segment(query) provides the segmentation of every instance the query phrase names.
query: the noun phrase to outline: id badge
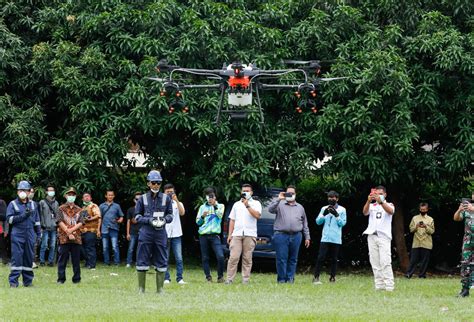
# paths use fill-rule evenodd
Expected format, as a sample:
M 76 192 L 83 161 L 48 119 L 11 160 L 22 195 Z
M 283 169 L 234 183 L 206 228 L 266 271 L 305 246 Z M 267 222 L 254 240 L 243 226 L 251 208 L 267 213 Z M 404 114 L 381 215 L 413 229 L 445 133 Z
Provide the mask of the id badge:
M 158 219 L 156 218 L 160 218 L 160 219 L 164 217 L 164 212 L 154 212 L 153 214 L 153 218 Z

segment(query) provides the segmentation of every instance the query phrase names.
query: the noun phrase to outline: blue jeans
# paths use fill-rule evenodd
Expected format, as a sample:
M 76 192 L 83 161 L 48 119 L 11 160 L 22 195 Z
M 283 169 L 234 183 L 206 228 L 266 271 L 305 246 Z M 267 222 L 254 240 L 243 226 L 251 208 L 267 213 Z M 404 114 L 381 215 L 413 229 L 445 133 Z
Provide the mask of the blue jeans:
M 276 254 L 276 258 L 277 280 L 280 283 L 293 283 L 297 265 L 299 248 L 302 240 L 302 236 L 301 232 L 290 234 L 291 233 L 275 232 L 272 241 L 275 248 Z
M 42 234 L 41 244 L 40 251 L 40 263 L 45 263 L 45 254 L 47 249 L 49 249 L 48 258 L 48 263 L 54 263 L 55 254 L 56 248 L 56 238 L 57 234 L 56 230 L 51 231 L 47 231 L 45 230 Z
M 183 279 L 183 265 L 182 250 L 182 246 L 181 237 L 176 237 L 174 238 L 168 238 L 168 246 L 167 250 L 168 256 L 168 264 L 169 262 L 170 254 L 170 250 L 174 251 L 173 252 L 176 264 L 176 281 L 178 282 Z M 168 270 L 166 271 L 165 278 L 166 280 L 170 280 L 169 265 L 168 266 Z
M 211 278 L 209 261 L 210 259 L 210 248 L 212 248 L 215 254 L 217 259 L 218 273 L 218 279 L 223 278 L 224 264 L 224 257 L 223 250 L 219 235 L 200 235 L 199 239 L 200 241 L 200 245 L 203 269 L 207 279 Z
M 128 245 L 127 258 L 127 264 L 131 265 L 133 261 L 133 254 L 136 248 L 137 243 L 138 239 L 138 234 L 131 234 L 130 236 L 130 240 Z
M 107 233 L 102 234 L 102 242 L 103 246 L 104 262 L 107 265 L 111 264 L 110 263 L 109 246 L 109 241 L 110 239 L 112 245 L 112 249 L 114 253 L 114 263 L 117 265 L 121 264 L 120 263 L 120 257 L 118 243 L 118 232 L 117 230 L 109 229 L 109 232 Z

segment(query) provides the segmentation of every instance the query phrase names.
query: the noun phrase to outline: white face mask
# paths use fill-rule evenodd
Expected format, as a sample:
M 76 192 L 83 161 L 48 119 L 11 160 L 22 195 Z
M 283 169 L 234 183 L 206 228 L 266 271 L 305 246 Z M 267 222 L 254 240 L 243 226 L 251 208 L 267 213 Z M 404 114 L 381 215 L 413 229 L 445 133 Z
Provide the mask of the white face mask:
M 35 193 L 29 193 L 28 196 L 29 199 L 33 199 L 35 195 Z
M 285 197 L 285 198 L 287 202 L 291 202 L 295 201 L 296 197 L 296 194 L 294 194 L 290 197 Z
M 244 196 L 245 194 L 245 199 L 250 199 L 251 197 L 251 192 L 243 192 Z
M 47 191 L 47 195 L 52 198 L 53 197 L 55 196 L 55 191 Z
M 18 193 L 19 198 L 23 200 L 27 198 L 27 193 L 23 191 L 22 191 Z
M 66 198 L 68 203 L 74 203 L 76 199 L 76 196 L 67 196 Z
M 150 190 L 154 193 L 158 193 L 159 191 L 159 189 L 152 189 Z

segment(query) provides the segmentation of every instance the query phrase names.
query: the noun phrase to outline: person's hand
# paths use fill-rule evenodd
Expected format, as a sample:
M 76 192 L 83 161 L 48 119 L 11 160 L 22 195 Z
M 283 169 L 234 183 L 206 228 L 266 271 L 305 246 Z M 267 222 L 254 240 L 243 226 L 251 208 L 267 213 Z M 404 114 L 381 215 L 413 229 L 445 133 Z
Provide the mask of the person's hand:
M 228 242 L 229 246 L 232 240 L 232 235 L 228 235 L 227 240 L 227 244 Z
M 305 241 L 305 247 L 308 248 L 310 247 L 310 242 L 312 242 L 308 239 L 306 240 Z
M 471 203 L 469 203 L 467 207 L 467 211 L 472 212 L 474 211 L 474 205 Z
M 8 232 L 4 232 L 3 234 L 4 238 L 7 238 L 8 234 Z
M 97 233 L 97 238 L 101 239 L 99 238 L 101 238 L 101 233 L 99 230 Z
M 249 204 L 249 200 L 247 199 L 243 199 L 243 201 L 242 201 L 245 206 L 247 207 Z
M 204 211 L 201 216 L 203 218 L 204 218 L 210 213 L 208 211 Z
M 465 204 L 463 203 L 461 203 L 458 208 L 458 212 L 466 211 L 465 210 Z
M 374 199 L 375 199 L 377 203 L 381 204 L 382 203 L 381 196 L 382 195 L 376 194 L 374 195 Z
M 172 201 L 173 200 L 177 202 L 179 202 L 178 199 L 177 194 L 173 193 L 172 197 Z
M 329 214 L 329 207 L 325 209 L 322 215 L 325 216 Z
M 156 228 L 160 228 L 164 226 L 165 224 L 165 220 L 161 219 L 156 219 L 152 221 L 152 226 Z
M 75 240 L 76 239 L 74 235 L 73 234 L 69 234 L 68 236 L 69 240 Z
M 278 199 L 281 200 L 285 200 L 285 198 L 284 193 L 286 192 L 280 192 L 278 196 Z
M 129 242 L 131 239 L 130 233 L 129 235 L 128 233 L 126 237 Z

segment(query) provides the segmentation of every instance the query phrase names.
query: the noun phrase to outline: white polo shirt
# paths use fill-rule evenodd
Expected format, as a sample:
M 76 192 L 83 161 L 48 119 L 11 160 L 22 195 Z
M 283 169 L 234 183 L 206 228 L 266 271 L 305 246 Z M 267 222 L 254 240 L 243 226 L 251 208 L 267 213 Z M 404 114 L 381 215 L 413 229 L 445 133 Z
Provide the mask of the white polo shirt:
M 364 234 L 371 235 L 375 233 L 384 235 L 391 240 L 392 238 L 392 221 L 393 215 L 386 212 L 383 208 L 381 204 L 375 203 L 371 203 L 369 206 L 369 221 L 367 229 L 362 233 Z M 386 204 L 395 211 L 395 208 L 393 204 L 387 202 Z
M 171 223 L 167 224 L 166 224 L 165 228 L 167 233 L 167 237 L 169 238 L 173 238 L 180 237 L 183 235 L 182 230 L 180 219 L 179 209 L 176 201 L 172 200 L 173 215 L 173 219 Z M 181 206 L 183 206 L 184 205 L 180 202 Z
M 251 215 L 243 202 L 239 200 L 240 201 L 235 202 L 232 208 L 230 213 L 229 218 L 235 221 L 234 228 L 232 236 L 242 236 L 257 237 L 257 219 Z M 251 198 L 248 203 L 251 208 L 261 214 L 262 210 L 262 207 L 260 202 Z

